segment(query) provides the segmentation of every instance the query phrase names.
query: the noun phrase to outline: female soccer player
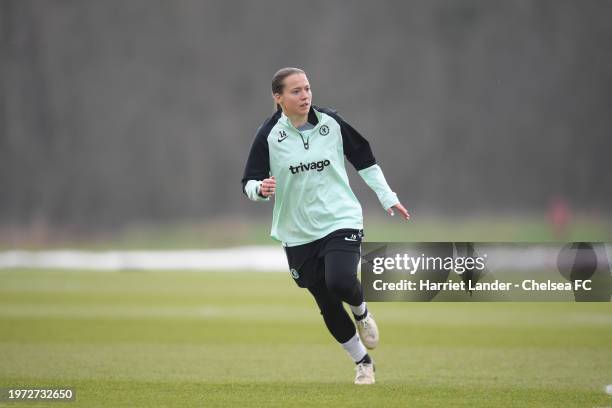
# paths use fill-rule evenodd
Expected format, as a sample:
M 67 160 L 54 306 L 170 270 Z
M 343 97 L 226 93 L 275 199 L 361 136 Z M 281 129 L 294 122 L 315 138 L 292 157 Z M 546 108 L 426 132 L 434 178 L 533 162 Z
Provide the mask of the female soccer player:
M 344 163 L 345 156 L 368 185 L 374 190 L 382 205 L 391 216 L 397 210 L 406 221 L 411 217 L 388 185 L 366 139 L 332 110 L 311 105 L 312 95 L 310 85 L 304 71 L 296 68 L 284 68 L 275 73 L 272 80 L 272 93 L 277 110 L 258 130 L 251 148 L 242 180 L 243 191 L 252 201 L 266 201 L 275 195 L 271 237 L 283 243 L 292 277 L 298 286 L 308 289 L 315 299 L 328 329 L 356 363 L 355 384 L 374 384 L 374 363 L 366 350 L 375 348 L 379 340 L 378 328 L 364 301 L 362 287 L 357 277 L 363 233 L 362 209 L 349 185 Z M 344 308 L 342 302 L 348 303 L 356 322 L 357 330 Z

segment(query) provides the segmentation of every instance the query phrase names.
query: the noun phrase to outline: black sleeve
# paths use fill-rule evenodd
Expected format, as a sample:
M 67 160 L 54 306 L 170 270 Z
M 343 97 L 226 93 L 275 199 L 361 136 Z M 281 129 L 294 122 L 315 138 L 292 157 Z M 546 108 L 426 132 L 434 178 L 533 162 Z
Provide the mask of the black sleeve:
M 329 115 L 339 123 L 342 135 L 344 154 L 348 160 L 358 171 L 369 167 L 377 163 L 374 156 L 369 143 L 364 137 L 341 117 L 336 111 L 326 108 L 320 110 Z
M 262 180 L 269 177 L 270 171 L 269 155 L 267 138 L 270 132 L 280 117 L 280 113 L 276 112 L 271 118 L 267 119 L 257 132 L 252 145 L 250 151 L 245 167 L 242 180 L 242 189 L 245 194 L 245 186 L 249 180 Z

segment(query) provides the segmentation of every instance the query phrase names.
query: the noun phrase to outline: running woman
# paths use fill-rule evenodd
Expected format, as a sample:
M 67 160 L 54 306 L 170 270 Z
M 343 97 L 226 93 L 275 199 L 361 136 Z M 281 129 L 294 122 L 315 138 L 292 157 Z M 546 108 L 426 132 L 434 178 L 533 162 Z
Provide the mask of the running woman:
M 395 209 L 406 221 L 411 217 L 387 183 L 381 169 L 377 164 L 367 140 L 333 110 L 312 105 L 312 92 L 305 72 L 297 68 L 284 68 L 275 73 L 272 80 L 272 93 L 276 106 L 276 112 L 264 122 L 257 132 L 251 148 L 242 180 L 243 191 L 252 201 L 267 201 L 275 195 L 271 233 L 271 237 L 283 243 L 291 275 L 299 287 L 307 288 L 314 297 L 329 331 L 356 363 L 355 384 L 371 384 L 375 383 L 374 364 L 367 351 L 376 347 L 379 341 L 378 327 L 366 305 L 357 272 L 363 235 L 363 220 L 361 206 L 350 187 L 344 163 L 344 156 L 353 165 L 369 187 L 373 189 L 385 210 L 392 216 Z M 356 327 L 343 306 L 343 301 L 349 305 L 356 323 Z

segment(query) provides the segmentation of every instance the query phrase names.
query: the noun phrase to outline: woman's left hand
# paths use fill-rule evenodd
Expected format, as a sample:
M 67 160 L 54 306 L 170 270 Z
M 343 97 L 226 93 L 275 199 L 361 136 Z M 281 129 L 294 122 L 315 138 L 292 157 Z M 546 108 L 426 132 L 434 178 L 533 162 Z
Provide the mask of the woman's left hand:
M 387 210 L 390 216 L 394 216 L 394 212 L 393 209 L 396 209 L 405 220 L 409 220 L 410 219 L 410 215 L 404 206 L 400 203 L 398 203 L 388 209 Z

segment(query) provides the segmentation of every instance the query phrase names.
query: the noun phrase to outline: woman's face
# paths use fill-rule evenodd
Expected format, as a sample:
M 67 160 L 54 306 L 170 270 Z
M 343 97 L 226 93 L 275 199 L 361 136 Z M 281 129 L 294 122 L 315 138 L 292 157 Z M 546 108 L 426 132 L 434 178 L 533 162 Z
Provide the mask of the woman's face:
M 290 117 L 308 115 L 311 103 L 312 95 L 307 76 L 301 73 L 296 73 L 285 78 L 283 90 L 282 94 L 274 94 L 274 96 L 276 103 L 280 104 L 285 114 Z

